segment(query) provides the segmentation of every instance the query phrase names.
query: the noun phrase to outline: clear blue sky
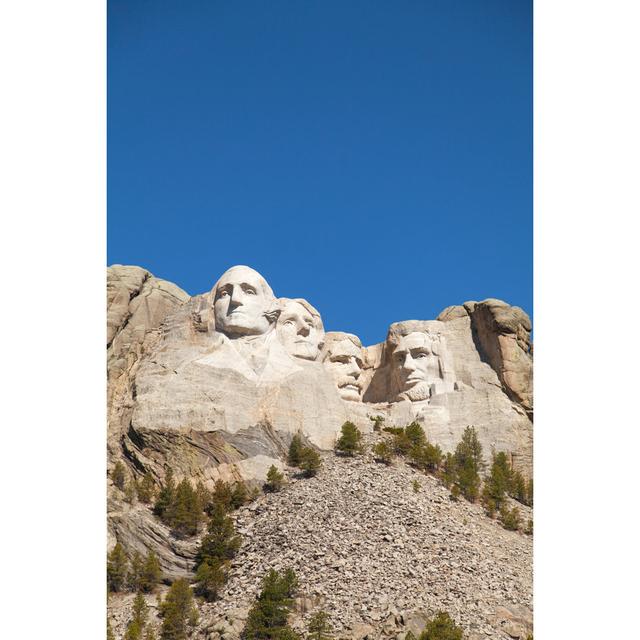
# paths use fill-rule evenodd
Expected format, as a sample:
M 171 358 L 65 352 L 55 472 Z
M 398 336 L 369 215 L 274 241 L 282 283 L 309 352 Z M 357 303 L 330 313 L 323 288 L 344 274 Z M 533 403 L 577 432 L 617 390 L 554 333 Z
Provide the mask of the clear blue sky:
M 367 345 L 382 340 L 391 321 L 434 318 L 447 305 L 497 296 L 532 313 L 532 5 L 528 0 L 320 1 L 108 0 L 108 263 L 137 264 L 195 294 L 208 290 L 223 270 L 235 264 L 249 264 L 265 276 L 278 296 L 305 297 L 321 311 L 327 329 L 357 333 Z

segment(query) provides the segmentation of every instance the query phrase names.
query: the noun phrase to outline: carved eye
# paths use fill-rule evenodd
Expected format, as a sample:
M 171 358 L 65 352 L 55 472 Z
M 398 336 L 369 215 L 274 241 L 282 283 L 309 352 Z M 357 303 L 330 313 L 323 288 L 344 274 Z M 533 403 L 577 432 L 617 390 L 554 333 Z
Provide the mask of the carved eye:
M 218 293 L 218 298 L 220 298 L 225 297 L 229 295 L 229 293 L 227 290 L 223 290 Z
M 424 352 L 420 352 L 414 356 L 413 355 L 414 359 L 423 359 L 428 357 L 428 354 Z
M 295 324 L 293 320 L 286 320 L 284 323 L 285 326 L 294 326 Z

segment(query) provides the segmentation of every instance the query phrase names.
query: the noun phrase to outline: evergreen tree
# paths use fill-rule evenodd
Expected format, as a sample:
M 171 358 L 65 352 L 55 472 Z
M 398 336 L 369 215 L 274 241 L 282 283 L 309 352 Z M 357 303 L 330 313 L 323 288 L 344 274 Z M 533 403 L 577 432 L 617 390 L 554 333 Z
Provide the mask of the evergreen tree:
M 197 560 L 198 566 L 207 561 L 218 560 L 222 561 L 231 559 L 236 555 L 241 543 L 241 537 L 236 534 L 233 522 L 227 515 L 222 505 L 216 504 L 208 525 L 208 532 L 203 538 L 197 554 Z
M 502 526 L 506 529 L 515 531 L 519 529 L 521 525 L 521 518 L 520 513 L 517 507 L 515 507 L 511 510 L 507 508 L 506 504 L 503 504 L 500 510 L 499 517 Z
M 413 446 L 423 446 L 426 442 L 426 437 L 423 429 L 420 424 L 416 422 L 412 422 L 412 423 L 405 427 L 404 431 L 406 435 L 412 443 Z
M 154 508 L 154 514 L 158 516 L 161 520 L 165 521 L 166 516 L 174 500 L 175 487 L 172 469 L 169 468 L 166 475 L 165 482 L 158 494 Z
M 135 592 L 140 590 L 141 588 L 142 577 L 144 565 L 144 560 L 140 553 L 137 550 L 132 557 L 128 577 L 128 583 L 131 590 Z
M 385 420 L 384 416 L 379 415 L 375 415 L 377 416 L 369 416 L 369 419 L 374 423 L 373 427 L 373 431 L 375 432 L 379 432 L 382 430 L 382 426 Z
M 153 498 L 154 490 L 154 482 L 152 477 L 150 473 L 146 472 L 141 481 L 137 486 L 137 496 L 140 502 L 147 504 L 151 503 Z
M 423 631 L 419 636 L 419 640 L 463 640 L 463 631 L 450 617 L 448 613 L 444 612 L 439 612 L 434 618 L 428 621 Z
M 478 498 L 481 481 L 479 473 L 483 467 L 482 454 L 482 448 L 478 438 L 474 427 L 470 426 L 465 429 L 461 440 L 457 446 L 454 456 L 456 471 L 456 482 L 462 495 L 470 502 L 474 502 Z
M 209 602 L 213 602 L 217 597 L 219 591 L 225 583 L 227 579 L 227 562 L 217 559 L 207 559 L 199 565 L 195 575 L 196 589 L 196 594 L 202 597 Z
M 125 472 L 125 468 L 121 461 L 117 461 L 114 467 L 111 472 L 112 480 L 115 486 L 124 491 L 126 478 Z
M 331 634 L 332 627 L 329 621 L 330 618 L 328 613 L 322 610 L 315 613 L 311 618 L 309 622 L 308 629 L 309 638 L 312 640 L 327 640 L 332 637 Z
M 512 472 L 505 452 L 500 452 L 496 454 L 494 453 L 489 476 L 485 480 L 483 491 L 483 501 L 489 514 L 500 508 L 507 494 L 510 490 L 512 486 Z
M 143 634 L 148 618 L 148 609 L 144 597 L 141 593 L 138 593 L 134 601 L 133 608 L 133 618 L 129 623 L 125 635 L 125 640 L 143 640 Z
M 282 473 L 278 471 L 277 467 L 272 464 L 268 471 L 267 476 L 267 481 L 264 486 L 267 491 L 275 492 L 280 490 L 284 483 L 284 477 Z
M 163 619 L 161 630 L 161 640 L 187 640 L 189 633 L 189 627 L 194 627 L 197 623 L 198 616 L 193 597 L 192 591 L 186 579 L 178 579 L 172 585 L 166 597 L 160 604 L 160 614 Z
M 395 434 L 393 440 L 393 449 L 396 454 L 400 456 L 408 456 L 414 446 L 412 441 L 403 429 L 399 433 Z
M 187 479 L 183 479 L 176 487 L 173 500 L 169 508 L 166 513 L 166 521 L 178 535 L 187 536 L 191 536 L 196 534 L 200 523 L 202 519 L 202 508 L 200 502 L 196 493 Z
M 139 588 L 146 593 L 152 592 L 161 580 L 162 576 L 159 560 L 153 551 L 149 551 L 145 559 L 141 574 Z
M 382 440 L 374 445 L 372 450 L 376 460 L 385 464 L 389 465 L 392 461 L 393 452 L 391 448 L 386 441 Z
M 346 421 L 341 428 L 341 436 L 337 441 L 335 447 L 336 451 L 352 457 L 357 453 L 361 451 L 361 441 L 362 435 L 355 425 L 351 421 Z
M 124 590 L 127 584 L 128 564 L 128 559 L 121 544 L 118 541 L 108 556 L 107 569 L 107 582 L 109 591 L 118 592 Z
M 244 482 L 240 481 L 234 485 L 231 494 L 231 508 L 235 510 L 239 508 L 245 504 L 249 501 L 249 496 L 247 488 Z
M 414 445 L 410 452 L 410 457 L 413 464 L 419 469 L 432 473 L 436 472 L 442 463 L 443 455 L 442 451 L 439 446 L 433 445 L 426 440 L 422 445 Z
M 414 493 L 418 493 L 420 490 L 420 484 L 417 479 L 414 479 L 412 483 L 412 485 Z
M 304 447 L 300 455 L 300 461 L 299 465 L 305 477 L 309 478 L 315 476 L 321 468 L 321 458 L 317 451 L 310 447 Z
M 125 500 L 131 505 L 135 504 L 135 502 L 137 495 L 137 485 L 135 479 L 132 478 L 126 483 L 124 491 L 125 493 Z
M 212 499 L 212 494 L 200 479 L 196 485 L 195 491 L 199 505 L 201 510 L 207 513 L 209 512 Z
M 452 453 L 447 453 L 443 461 L 440 475 L 440 479 L 443 485 L 448 489 L 454 484 L 456 477 L 456 466 L 455 459 Z
M 227 483 L 221 480 L 217 480 L 214 485 L 214 489 L 212 493 L 211 504 L 209 510 L 209 516 L 216 504 L 222 506 L 225 511 L 229 512 L 232 508 L 233 497 L 231 488 Z
M 283 575 L 272 569 L 263 579 L 261 592 L 249 613 L 246 624 L 241 636 L 243 640 L 288 640 L 294 638 L 296 634 L 287 626 L 287 617 L 293 605 L 293 596 L 297 587 L 297 579 L 294 572 L 289 568 Z
M 303 444 L 302 439 L 300 434 L 295 434 L 292 439 L 289 447 L 288 456 L 288 464 L 293 467 L 299 467 L 302 460 Z

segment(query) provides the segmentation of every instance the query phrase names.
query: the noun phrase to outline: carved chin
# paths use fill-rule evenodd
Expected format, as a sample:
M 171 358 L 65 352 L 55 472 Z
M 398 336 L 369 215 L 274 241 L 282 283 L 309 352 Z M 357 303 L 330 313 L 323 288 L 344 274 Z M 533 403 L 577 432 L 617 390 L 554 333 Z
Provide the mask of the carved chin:
M 430 395 L 430 389 L 428 385 L 424 383 L 421 383 L 403 391 L 400 395 L 400 398 L 410 400 L 408 401 L 414 402 L 423 401 L 429 399 Z

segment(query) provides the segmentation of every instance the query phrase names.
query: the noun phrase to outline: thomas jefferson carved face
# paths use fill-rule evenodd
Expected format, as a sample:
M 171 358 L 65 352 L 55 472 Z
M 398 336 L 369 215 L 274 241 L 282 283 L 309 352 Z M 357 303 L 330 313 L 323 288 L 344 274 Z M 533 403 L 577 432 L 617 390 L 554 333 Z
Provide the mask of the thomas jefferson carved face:
M 324 330 L 320 316 L 317 311 L 305 301 L 294 300 L 280 301 L 285 302 L 277 323 L 278 337 L 289 354 L 295 357 L 312 361 L 317 359 L 324 337 Z
M 392 373 L 400 398 L 409 400 L 413 402 L 425 400 L 430 397 L 430 384 L 442 378 L 438 354 L 434 353 L 432 338 L 427 334 L 420 332 L 414 332 L 400 339 L 392 355 Z
M 273 312 L 275 300 L 273 292 L 263 277 L 253 269 L 245 266 L 236 266 L 225 272 L 213 288 L 212 293 L 216 330 L 231 337 L 266 334 L 275 319 Z
M 361 350 L 353 341 L 346 337 L 334 342 L 326 348 L 326 353 L 324 359 L 324 365 L 333 377 L 341 399 L 349 401 L 361 401 L 362 384 L 359 379 L 361 374 L 363 364 Z

